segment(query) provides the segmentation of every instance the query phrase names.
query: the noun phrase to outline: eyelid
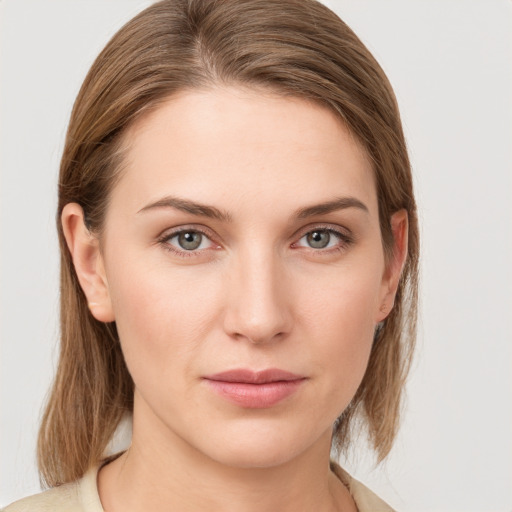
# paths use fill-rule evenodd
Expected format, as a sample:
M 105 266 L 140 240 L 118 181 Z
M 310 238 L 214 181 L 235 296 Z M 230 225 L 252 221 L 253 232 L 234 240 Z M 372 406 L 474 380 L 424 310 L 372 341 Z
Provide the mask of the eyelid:
M 296 231 L 292 238 L 296 239 L 300 238 L 309 233 L 316 230 L 323 230 L 335 233 L 342 237 L 349 238 L 353 238 L 353 233 L 347 228 L 336 224 L 326 223 L 321 223 L 313 223 L 303 227 Z
M 315 252 L 328 253 L 333 250 L 339 250 L 347 247 L 355 241 L 354 236 L 351 231 L 338 225 L 326 224 L 315 224 L 309 225 L 301 229 L 294 237 L 295 241 L 292 245 L 292 247 L 298 247 L 311 250 Z M 312 247 L 303 246 L 299 246 L 298 242 L 308 234 L 315 231 L 326 231 L 334 235 L 340 239 L 340 243 L 334 247 L 321 249 L 316 249 Z
M 164 247 L 167 250 L 182 257 L 196 256 L 210 250 L 220 248 L 220 244 L 216 242 L 215 237 L 210 230 L 203 226 L 199 225 L 183 225 L 173 228 L 164 230 L 157 238 L 157 243 Z M 195 232 L 199 233 L 208 239 L 213 246 L 208 248 L 187 251 L 187 250 L 179 248 L 169 243 L 169 240 L 184 232 Z

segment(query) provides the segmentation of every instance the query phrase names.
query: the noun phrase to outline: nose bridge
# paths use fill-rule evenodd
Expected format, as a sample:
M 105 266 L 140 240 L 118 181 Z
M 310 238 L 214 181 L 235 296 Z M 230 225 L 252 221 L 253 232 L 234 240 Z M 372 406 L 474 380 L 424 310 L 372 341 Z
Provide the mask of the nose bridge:
M 226 313 L 226 330 L 232 335 L 245 338 L 254 343 L 262 343 L 287 334 L 291 326 L 291 315 L 285 282 L 286 278 L 283 266 L 278 254 L 271 247 L 267 246 L 240 251 L 234 264 L 234 271 L 231 277 L 229 294 L 228 309 Z

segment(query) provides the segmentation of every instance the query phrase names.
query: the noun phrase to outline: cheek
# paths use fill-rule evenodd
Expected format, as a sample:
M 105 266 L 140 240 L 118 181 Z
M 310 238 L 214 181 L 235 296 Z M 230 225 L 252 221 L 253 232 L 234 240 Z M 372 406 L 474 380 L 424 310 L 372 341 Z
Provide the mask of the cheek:
M 355 393 L 365 373 L 372 346 L 375 326 L 375 316 L 379 306 L 381 267 L 377 265 L 363 265 L 359 268 L 349 267 L 341 270 L 317 286 L 312 286 L 309 282 L 308 295 L 304 294 L 304 300 L 301 318 L 307 332 L 307 338 L 314 340 L 315 345 L 311 357 L 319 374 L 324 374 L 323 384 L 336 399 L 332 402 L 337 404 L 339 413 L 347 406 Z
M 358 259 L 321 274 L 317 274 L 314 279 L 305 274 L 301 288 L 306 291 L 302 295 L 304 302 L 303 314 L 308 318 L 308 324 L 313 324 L 316 316 L 318 323 L 322 323 L 332 336 L 336 331 L 348 340 L 353 339 L 355 343 L 363 333 L 372 332 L 375 326 L 375 317 L 379 309 L 382 290 L 382 278 L 384 265 L 380 258 L 373 258 Z
M 192 363 L 202 340 L 210 329 L 218 314 L 215 306 L 219 304 L 218 294 L 214 286 L 207 286 L 203 277 L 199 272 L 195 274 L 160 264 L 152 265 L 141 265 L 142 258 L 125 259 L 117 258 L 118 263 L 109 276 L 109 287 L 118 331 L 126 361 L 136 385 L 142 384 L 148 380 L 158 379 L 180 367 L 180 376 L 192 369 Z M 169 384 L 177 385 L 176 380 L 168 380 Z

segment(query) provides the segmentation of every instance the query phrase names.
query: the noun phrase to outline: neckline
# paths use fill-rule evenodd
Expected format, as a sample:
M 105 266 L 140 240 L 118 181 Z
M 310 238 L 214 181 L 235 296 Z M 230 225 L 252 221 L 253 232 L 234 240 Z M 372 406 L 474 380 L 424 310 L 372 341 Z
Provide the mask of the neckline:
M 356 480 L 338 464 L 331 460 L 330 467 L 335 475 L 348 490 L 354 501 L 358 511 L 362 512 L 376 509 L 366 507 L 366 503 L 379 506 L 379 510 L 392 512 L 391 508 L 364 485 Z M 105 512 L 101 503 L 98 487 L 98 477 L 100 469 L 115 458 L 109 457 L 89 469 L 77 483 L 79 490 L 80 501 L 83 508 L 83 512 Z

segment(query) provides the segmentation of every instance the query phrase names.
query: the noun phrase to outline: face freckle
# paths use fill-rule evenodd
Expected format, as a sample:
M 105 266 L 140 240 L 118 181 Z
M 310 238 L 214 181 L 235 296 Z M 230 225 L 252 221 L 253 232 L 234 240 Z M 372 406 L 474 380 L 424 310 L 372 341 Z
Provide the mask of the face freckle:
M 376 194 L 371 165 L 363 150 L 335 115 L 322 107 L 298 98 L 285 98 L 255 90 L 225 88 L 181 93 L 138 122 L 127 132 L 127 166 L 113 191 L 106 219 L 103 256 L 107 281 L 123 352 L 136 387 L 134 418 L 134 444 L 159 435 L 162 443 L 184 443 L 208 459 L 238 467 L 261 467 L 283 463 L 321 443 L 329 443 L 332 424 L 354 396 L 365 371 L 386 285 Z

